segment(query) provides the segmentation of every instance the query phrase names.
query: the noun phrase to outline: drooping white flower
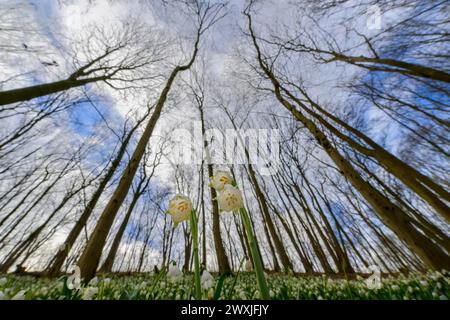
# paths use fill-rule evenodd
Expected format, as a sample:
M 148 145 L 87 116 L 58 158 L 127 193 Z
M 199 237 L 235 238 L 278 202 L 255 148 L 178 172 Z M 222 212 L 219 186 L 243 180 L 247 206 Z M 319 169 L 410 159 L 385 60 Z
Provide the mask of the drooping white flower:
M 13 300 L 25 300 L 25 295 L 26 291 L 24 290 L 22 290 L 18 292 L 10 299 Z
M 92 286 L 96 286 L 98 283 L 98 279 L 99 278 L 95 277 L 93 278 L 89 281 L 88 285 Z
M 253 266 L 251 261 L 250 260 L 246 260 L 244 267 L 247 272 L 251 272 L 253 270 Z
M 218 205 L 221 211 L 228 212 L 235 212 L 239 210 L 239 209 L 243 207 L 243 199 L 241 193 L 239 189 L 231 185 L 225 185 L 223 189 L 218 194 L 217 199 Z
M 175 282 L 176 282 L 182 279 L 183 275 L 183 274 L 176 265 L 172 265 L 172 263 L 169 267 L 167 274 L 167 277 L 171 280 Z
M 97 294 L 98 292 L 98 287 L 93 287 L 89 286 L 85 288 L 83 292 L 83 300 L 92 300 L 93 296 Z
M 215 189 L 220 192 L 224 187 L 226 185 L 231 184 L 233 180 L 231 176 L 228 172 L 224 171 L 216 171 L 215 175 L 212 177 L 210 177 L 211 182 L 210 185 Z
M 212 287 L 213 287 L 215 282 L 213 277 L 209 272 L 205 270 L 202 275 L 200 280 L 201 284 L 204 289 L 208 289 Z
M 179 223 L 189 219 L 190 214 L 192 210 L 192 204 L 190 200 L 187 196 L 177 194 L 169 202 L 169 209 L 167 210 L 167 214 L 171 215 L 176 228 Z

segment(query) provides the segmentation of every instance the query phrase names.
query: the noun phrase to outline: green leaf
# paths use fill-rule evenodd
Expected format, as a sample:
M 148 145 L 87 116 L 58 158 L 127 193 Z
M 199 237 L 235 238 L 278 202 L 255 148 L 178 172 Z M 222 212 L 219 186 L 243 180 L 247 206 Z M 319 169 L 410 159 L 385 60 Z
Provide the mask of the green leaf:
M 68 278 L 69 277 L 65 276 L 63 278 L 63 284 L 62 295 L 69 299 L 70 299 L 71 295 L 72 295 L 72 291 L 68 288 L 67 283 Z
M 225 277 L 227 276 L 226 274 L 222 274 L 218 281 L 214 294 L 214 300 L 218 300 L 219 299 L 223 288 Z

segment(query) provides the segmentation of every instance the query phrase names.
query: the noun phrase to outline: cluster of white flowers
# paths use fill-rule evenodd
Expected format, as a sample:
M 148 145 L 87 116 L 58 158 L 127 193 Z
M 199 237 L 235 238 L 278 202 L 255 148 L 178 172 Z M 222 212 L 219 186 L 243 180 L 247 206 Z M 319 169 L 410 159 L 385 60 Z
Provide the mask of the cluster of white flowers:
M 232 185 L 233 180 L 231 176 L 228 172 L 224 171 L 217 171 L 215 175 L 211 177 L 211 181 L 210 185 L 218 191 L 217 199 L 218 205 L 221 212 L 236 212 L 243 207 L 243 200 L 242 195 L 239 189 Z
M 245 262 L 244 269 L 245 267 L 245 271 L 249 272 L 253 271 L 253 266 L 251 261 L 250 260 L 246 260 Z
M 167 275 L 168 279 L 169 279 L 174 282 L 178 282 L 183 279 L 183 274 L 175 264 L 171 264 L 168 269 Z
M 190 300 L 192 296 L 192 276 L 185 275 L 173 264 L 168 271 L 167 277 L 160 277 L 156 275 L 115 276 L 94 278 L 87 286 L 69 293 L 64 287 L 62 279 L 39 279 L 32 277 L 20 277 L 9 275 L 0 279 L 0 300 L 13 300 L 31 299 L 35 300 L 82 299 L 90 300 L 111 299 L 134 299 L 138 300 L 157 299 L 169 300 L 174 299 Z M 374 289 L 368 288 L 363 277 L 351 280 L 326 276 L 314 277 L 310 276 L 280 275 L 269 275 L 267 279 L 271 299 L 322 299 L 326 300 L 371 299 L 386 299 L 407 300 L 413 299 L 436 300 L 447 300 L 450 296 L 450 273 L 445 271 L 434 271 L 426 274 L 410 274 L 406 276 L 383 278 L 381 287 Z M 257 284 L 252 273 L 243 272 L 234 277 L 226 277 L 220 295 L 220 299 L 256 299 L 260 296 Z M 217 278 L 205 270 L 201 276 L 202 292 L 202 299 L 214 299 Z
M 98 294 L 99 289 L 98 288 L 98 287 L 93 286 L 89 286 L 83 289 L 83 297 L 82 295 L 83 300 L 92 300 L 95 295 Z
M 214 277 L 207 271 L 205 270 L 202 275 L 201 278 L 201 284 L 203 288 L 207 290 L 213 287 L 215 283 Z

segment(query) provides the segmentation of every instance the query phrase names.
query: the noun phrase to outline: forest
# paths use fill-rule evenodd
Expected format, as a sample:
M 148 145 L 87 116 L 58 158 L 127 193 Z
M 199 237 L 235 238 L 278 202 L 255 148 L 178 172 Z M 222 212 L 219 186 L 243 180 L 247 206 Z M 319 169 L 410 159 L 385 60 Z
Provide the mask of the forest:
M 450 0 L 69 0 L 0 0 L 0 300 L 203 300 L 270 300 L 408 299 L 448 300 L 450 293 Z

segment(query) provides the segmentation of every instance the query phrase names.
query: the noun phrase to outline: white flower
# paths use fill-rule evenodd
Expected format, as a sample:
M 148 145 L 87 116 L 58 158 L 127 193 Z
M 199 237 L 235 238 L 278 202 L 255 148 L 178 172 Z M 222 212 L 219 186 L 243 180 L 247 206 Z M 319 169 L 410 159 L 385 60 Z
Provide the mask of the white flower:
M 246 260 L 244 267 L 247 272 L 251 272 L 253 270 L 253 266 L 251 261 L 250 260 Z
M 183 195 L 175 195 L 173 199 L 169 201 L 169 209 L 167 210 L 167 214 L 171 215 L 176 228 L 179 223 L 189 219 L 190 214 L 192 210 L 192 204 L 189 198 Z
M 96 286 L 98 283 L 98 279 L 99 278 L 95 277 L 93 278 L 89 281 L 88 285 L 92 286 Z
M 5 300 L 5 295 L 6 297 L 5 292 L 4 294 L 1 290 L 0 292 L 0 300 Z
M 111 280 L 110 278 L 105 278 L 103 281 L 104 284 L 106 285 L 110 284 Z
M 92 300 L 93 296 L 97 294 L 98 292 L 98 288 L 96 287 L 88 287 L 84 289 L 83 294 L 83 300 Z
M 233 180 L 229 173 L 225 171 L 216 171 L 216 174 L 212 177 L 210 177 L 211 182 L 210 185 L 215 189 L 219 191 L 223 189 L 225 185 L 231 184 Z
M 17 291 L 16 295 L 15 295 L 10 299 L 13 300 L 25 300 L 25 295 L 26 291 L 24 290 L 22 290 L 18 292 Z
M 238 210 L 243 207 L 243 199 L 240 190 L 235 187 L 231 185 L 225 185 L 223 190 L 218 193 L 217 199 L 218 205 L 221 210 L 225 212 L 234 212 Z
M 204 289 L 208 289 L 212 287 L 213 287 L 215 282 L 213 277 L 209 272 L 205 270 L 202 275 L 201 278 L 201 284 Z
M 177 281 L 181 280 L 183 275 L 182 273 L 176 265 L 170 265 L 167 273 L 167 277 L 173 281 L 177 282 Z

